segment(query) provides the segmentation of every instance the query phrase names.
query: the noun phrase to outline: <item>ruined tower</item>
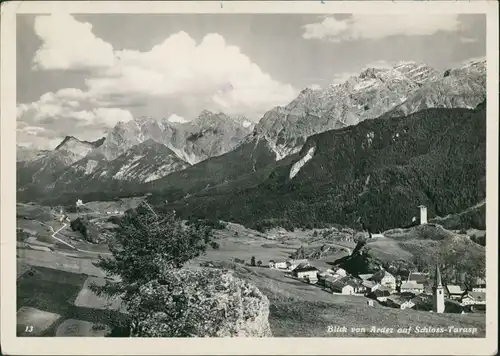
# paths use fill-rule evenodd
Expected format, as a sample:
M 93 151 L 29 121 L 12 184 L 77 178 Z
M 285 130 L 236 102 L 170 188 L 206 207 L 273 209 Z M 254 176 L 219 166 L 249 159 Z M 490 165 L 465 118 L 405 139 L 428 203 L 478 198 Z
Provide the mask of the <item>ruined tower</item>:
M 427 224 L 427 207 L 423 205 L 421 205 L 419 206 L 420 210 L 420 224 L 422 225 Z

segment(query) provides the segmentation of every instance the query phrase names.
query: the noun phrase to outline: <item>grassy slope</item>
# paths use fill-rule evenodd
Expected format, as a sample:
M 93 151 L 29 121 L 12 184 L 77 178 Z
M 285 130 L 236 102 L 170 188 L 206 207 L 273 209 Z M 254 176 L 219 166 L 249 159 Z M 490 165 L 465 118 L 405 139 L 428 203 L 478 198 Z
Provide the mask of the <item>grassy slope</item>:
M 421 271 L 432 272 L 439 261 L 444 282 L 453 282 L 458 273 L 464 272 L 473 275 L 484 276 L 485 264 L 485 248 L 473 242 L 465 235 L 459 235 L 445 229 L 438 225 L 434 226 L 419 226 L 407 229 L 395 229 L 384 232 L 385 237 L 376 238 L 372 240 L 368 240 L 366 245 L 362 248 L 363 255 L 354 254 L 337 261 L 341 266 L 353 274 L 366 273 L 371 273 L 377 270 L 382 266 L 394 273 L 400 270 L 413 270 L 417 269 Z
M 336 336 L 327 332 L 328 325 L 344 325 L 348 327 L 406 327 L 410 326 L 445 327 L 456 325 L 463 327 L 476 327 L 480 330 L 475 336 L 485 336 L 485 314 L 436 314 L 423 311 L 401 311 L 376 304 L 373 308 L 366 305 L 366 297 L 333 295 L 324 291 L 320 288 L 285 277 L 283 272 L 263 267 L 251 267 L 231 262 L 235 258 L 243 259 L 248 263 L 252 255 L 265 263 L 270 259 L 282 259 L 287 257 L 300 246 L 308 246 L 307 241 L 311 240 L 310 232 L 293 233 L 295 239 L 284 242 L 264 240 L 259 233 L 233 224 L 228 230 L 219 231 L 221 249 L 208 251 L 206 255 L 197 259 L 196 263 L 204 261 L 218 261 L 215 265 L 234 270 L 240 277 L 252 281 L 270 300 L 270 314 L 269 319 L 274 336 L 299 337 L 317 337 Z M 390 254 L 387 259 L 399 258 L 398 252 L 405 251 L 403 247 L 397 247 L 398 241 L 389 237 L 385 245 L 379 241 L 380 250 Z M 317 267 L 327 268 L 321 261 L 312 261 Z M 349 336 L 369 336 L 363 333 L 348 333 Z M 412 236 L 407 240 L 401 241 L 402 244 L 417 240 Z M 370 336 L 399 336 L 395 334 L 390 335 L 378 334 Z M 423 334 L 410 334 L 415 338 Z M 395 249 L 388 249 L 388 243 Z M 446 337 L 458 336 L 445 334 Z M 440 336 L 435 334 L 430 336 Z M 233 234 L 237 231 L 238 235 Z

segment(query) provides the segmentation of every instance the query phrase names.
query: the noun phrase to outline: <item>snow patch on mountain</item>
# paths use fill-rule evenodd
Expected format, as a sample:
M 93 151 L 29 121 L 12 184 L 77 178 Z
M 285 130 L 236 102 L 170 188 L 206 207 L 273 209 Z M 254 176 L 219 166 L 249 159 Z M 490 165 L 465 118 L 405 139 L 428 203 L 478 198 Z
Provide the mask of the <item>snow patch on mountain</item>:
M 290 171 L 290 173 L 289 178 L 292 179 L 296 176 L 301 169 L 309 160 L 313 158 L 315 152 L 315 148 L 314 146 L 310 148 L 309 149 L 305 156 L 295 163 L 293 165 Z

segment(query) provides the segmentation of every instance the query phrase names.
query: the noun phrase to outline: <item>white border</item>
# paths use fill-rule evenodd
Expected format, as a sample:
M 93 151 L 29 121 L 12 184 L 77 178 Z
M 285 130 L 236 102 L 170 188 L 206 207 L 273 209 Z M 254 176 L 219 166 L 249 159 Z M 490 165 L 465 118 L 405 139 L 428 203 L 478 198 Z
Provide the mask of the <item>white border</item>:
M 498 248 L 498 100 L 498 3 L 494 1 L 423 1 L 411 2 L 403 1 L 305 1 L 288 2 L 276 1 L 221 1 L 207 1 L 156 2 L 136 1 L 112 2 L 73 2 L 69 1 L 51 2 L 2 2 L 1 33 L 1 214 L 1 345 L 3 353 L 11 355 L 101 355 L 110 354 L 133 355 L 187 355 L 191 354 L 252 355 L 297 355 L 360 354 L 387 355 L 404 353 L 410 355 L 496 355 L 498 326 L 497 309 L 498 292 L 497 288 L 498 258 L 496 252 Z M 15 249 L 15 187 L 16 77 L 16 13 L 49 13 L 56 11 L 79 13 L 319 13 L 363 13 L 380 14 L 417 12 L 430 13 L 487 13 L 487 79 L 487 210 L 488 242 L 486 251 L 488 312 L 486 318 L 486 338 L 479 339 L 443 338 L 277 338 L 163 339 L 59 338 L 17 338 L 16 334 Z

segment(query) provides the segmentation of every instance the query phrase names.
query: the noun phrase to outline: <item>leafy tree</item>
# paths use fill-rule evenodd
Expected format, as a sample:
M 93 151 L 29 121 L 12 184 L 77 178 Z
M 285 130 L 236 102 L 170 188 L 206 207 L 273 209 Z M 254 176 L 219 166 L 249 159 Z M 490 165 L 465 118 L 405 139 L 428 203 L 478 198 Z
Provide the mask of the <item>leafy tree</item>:
M 125 308 L 133 302 L 137 303 L 135 298 L 140 287 L 150 282 L 160 279 L 170 271 L 179 269 L 188 261 L 200 255 L 205 252 L 207 244 L 211 242 L 211 229 L 200 224 L 186 225 L 173 212 L 165 213 L 157 213 L 148 205 L 141 205 L 133 212 L 127 212 L 120 221 L 115 236 L 109 243 L 109 248 L 113 257 L 100 257 L 96 265 L 105 271 L 108 276 L 117 278 L 107 280 L 103 286 L 91 285 L 91 289 L 98 295 L 109 298 L 121 295 Z M 131 326 L 139 316 L 131 313 L 128 322 Z
M 252 266 L 256 266 L 256 263 L 255 256 L 252 256 L 251 259 L 250 265 Z

